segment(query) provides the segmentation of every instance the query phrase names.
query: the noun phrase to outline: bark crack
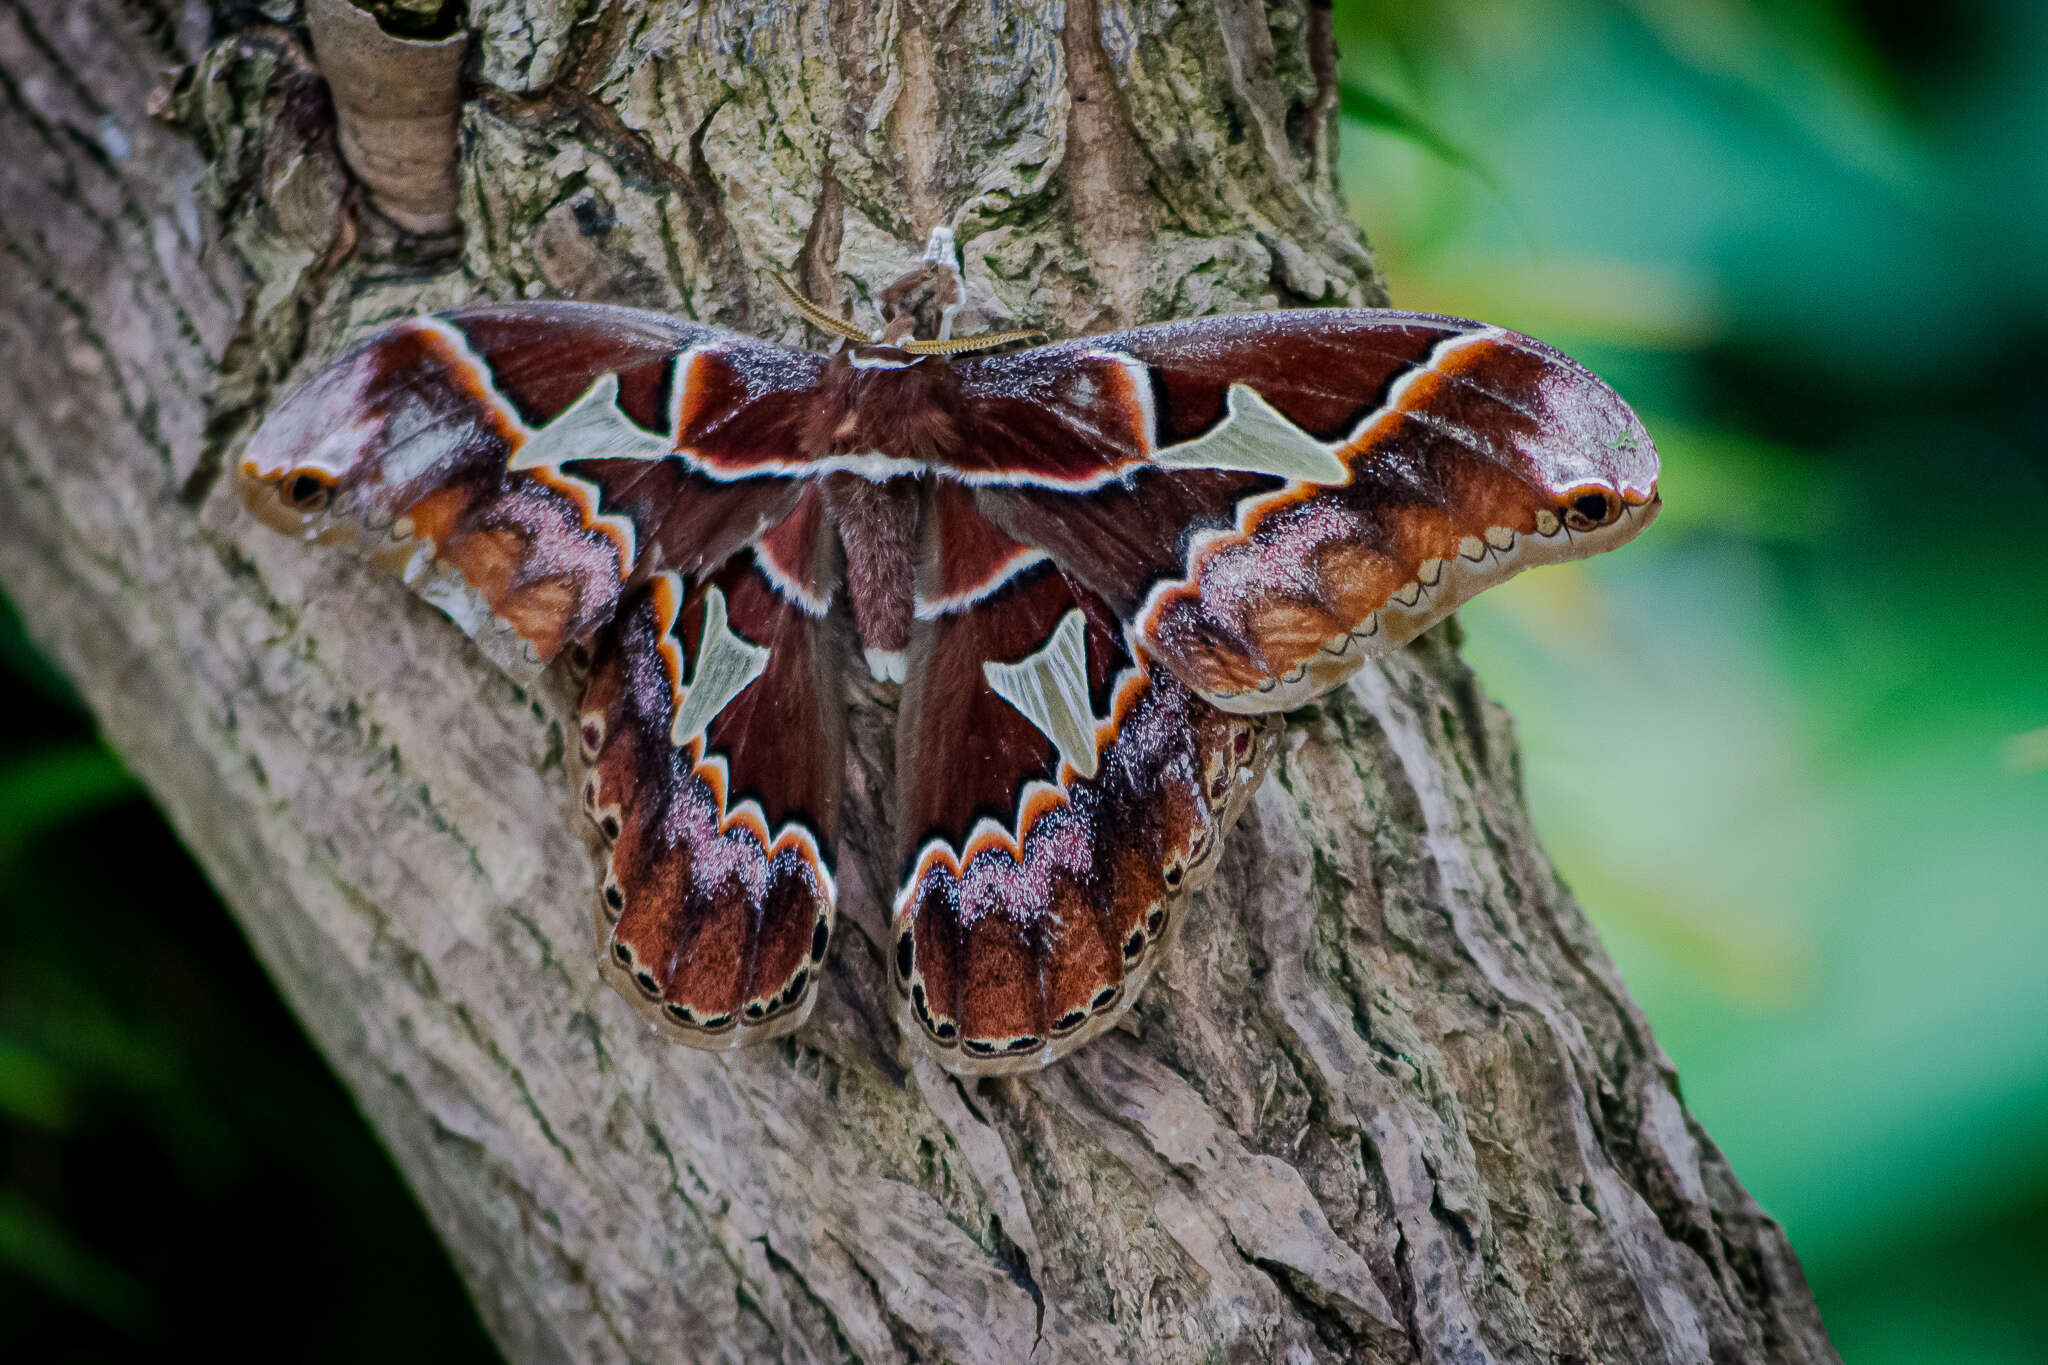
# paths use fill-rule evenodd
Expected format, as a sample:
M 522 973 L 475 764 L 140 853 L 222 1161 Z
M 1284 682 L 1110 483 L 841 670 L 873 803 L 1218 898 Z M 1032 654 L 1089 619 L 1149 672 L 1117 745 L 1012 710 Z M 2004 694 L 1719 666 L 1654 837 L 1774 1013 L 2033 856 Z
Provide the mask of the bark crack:
M 1096 0 L 1069 0 L 1061 37 L 1067 77 L 1066 160 L 1062 168 L 1063 180 L 1072 201 L 1075 232 L 1097 264 L 1099 292 L 1107 298 L 1104 314 L 1074 321 L 1076 332 L 1097 331 L 1099 322 L 1127 325 L 1142 316 L 1144 280 L 1142 249 L 1149 214 L 1121 100 L 1099 32 L 1100 16 Z

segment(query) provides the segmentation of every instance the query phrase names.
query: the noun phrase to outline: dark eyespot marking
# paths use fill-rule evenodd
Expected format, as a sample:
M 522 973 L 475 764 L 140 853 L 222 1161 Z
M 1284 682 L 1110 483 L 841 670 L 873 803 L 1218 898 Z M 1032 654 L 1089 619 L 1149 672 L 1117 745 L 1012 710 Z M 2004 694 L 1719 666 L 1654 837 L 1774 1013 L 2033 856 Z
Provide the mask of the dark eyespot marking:
M 1094 1011 L 1100 1011 L 1107 1008 L 1116 1001 L 1120 993 L 1120 986 L 1109 986 L 1099 991 L 1092 1000 L 1090 1008 Z
M 1247 729 L 1239 729 L 1233 737 L 1233 751 L 1236 758 L 1242 760 L 1248 755 L 1251 745 L 1251 732 Z
M 936 1032 L 936 1021 L 929 1010 L 923 985 L 919 983 L 910 988 L 914 1012 L 922 1024 L 928 1029 Z
M 962 1046 L 965 1050 L 978 1056 L 991 1057 L 997 1055 L 998 1049 L 994 1043 L 986 1040 L 974 1039 L 966 1039 L 962 1041 Z
M 606 814 L 600 823 L 600 828 L 606 840 L 615 842 L 621 835 L 621 826 L 618 817 L 613 814 Z
M 328 504 L 331 493 L 330 486 L 311 474 L 299 474 L 288 481 L 283 488 L 285 499 L 294 507 L 303 511 L 318 511 Z
M 688 1006 L 671 1002 L 664 1007 L 666 1014 L 672 1019 L 681 1024 L 688 1025 L 692 1023 L 694 1018 L 692 1010 Z
M 1134 961 L 1142 952 L 1145 945 L 1145 936 L 1142 930 L 1133 930 L 1123 945 L 1122 953 L 1126 961 Z
M 784 1006 L 795 1004 L 802 996 L 809 976 L 808 969 L 799 969 L 781 995 L 781 1001 Z
M 1166 886 L 1170 889 L 1177 889 L 1182 883 L 1184 879 L 1184 870 L 1182 866 L 1176 863 L 1168 866 L 1164 872 L 1164 879 Z
M 659 985 L 650 971 L 642 969 L 633 977 L 636 983 L 643 992 L 651 996 L 659 993 Z
M 605 886 L 603 894 L 604 900 L 608 907 L 616 912 L 623 910 L 624 900 L 622 890 L 618 884 L 614 882 Z
M 1062 1034 L 1069 1032 L 1081 1025 L 1089 1017 L 1086 1010 L 1074 1010 L 1060 1017 L 1053 1025 L 1054 1032 Z
M 829 939 L 829 925 L 822 915 L 814 925 L 809 956 L 813 963 L 823 962 Z
M 1043 1045 L 1043 1040 L 1038 1037 L 1030 1035 L 1025 1035 L 1013 1039 L 1007 1044 L 1006 1051 L 1014 1054 L 1032 1051 Z
M 613 957 L 622 965 L 631 966 L 633 959 L 632 949 L 625 942 L 615 942 L 613 949 Z
M 701 1027 L 706 1031 L 715 1032 L 729 1028 L 734 1022 L 734 1017 L 730 1014 L 722 1014 L 707 1018 L 702 1021 Z
M 744 1006 L 743 1013 L 747 1019 L 757 1021 L 763 1018 L 767 1012 L 767 1006 L 762 1001 L 750 1001 Z
M 586 756 L 594 756 L 600 747 L 602 736 L 602 730 L 596 722 L 586 722 L 581 728 L 581 738 Z
M 1161 931 L 1166 921 L 1166 913 L 1162 907 L 1155 907 L 1148 916 L 1147 927 L 1151 935 L 1156 937 Z
M 957 1027 L 949 1020 L 938 1020 L 932 1031 L 935 1037 L 942 1042 L 950 1042 L 957 1036 Z
M 908 980 L 914 971 L 914 937 L 912 931 L 907 930 L 900 935 L 897 943 L 896 968 L 899 979 Z
M 1576 531 L 1588 531 L 1611 522 L 1618 513 L 1614 496 L 1602 490 L 1591 490 L 1578 495 L 1571 500 L 1564 514 L 1565 523 Z

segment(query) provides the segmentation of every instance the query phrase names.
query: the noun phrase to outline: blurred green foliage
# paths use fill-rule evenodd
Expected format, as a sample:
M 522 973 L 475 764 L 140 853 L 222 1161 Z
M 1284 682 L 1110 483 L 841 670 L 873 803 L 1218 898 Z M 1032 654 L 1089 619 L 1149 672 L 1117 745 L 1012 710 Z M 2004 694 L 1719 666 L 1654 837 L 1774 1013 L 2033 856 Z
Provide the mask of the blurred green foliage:
M 1466 608 L 1467 654 L 1521 725 L 1537 822 L 1679 1068 L 1688 1099 L 1754 1193 L 1790 1230 L 1839 1346 L 1852 1364 L 2048 1361 L 2048 421 L 2048 5 L 1994 0 L 1926 8 L 1803 0 L 1353 0 L 1339 5 L 1345 181 L 1401 305 L 1480 316 L 1553 340 L 1613 381 L 1643 414 L 1665 457 L 1665 517 L 1618 556 L 1521 578 Z

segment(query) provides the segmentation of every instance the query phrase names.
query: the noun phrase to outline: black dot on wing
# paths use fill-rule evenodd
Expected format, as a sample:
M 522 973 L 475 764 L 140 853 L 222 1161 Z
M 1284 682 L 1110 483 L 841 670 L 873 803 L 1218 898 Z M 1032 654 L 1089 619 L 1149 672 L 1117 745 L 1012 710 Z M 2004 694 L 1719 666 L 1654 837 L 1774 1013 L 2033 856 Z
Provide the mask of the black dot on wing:
M 1091 1002 L 1091 1009 L 1099 1011 L 1106 1008 L 1115 1001 L 1119 993 L 1119 988 L 1114 986 L 1104 988 L 1097 993 Z
M 1142 930 L 1133 930 L 1125 942 L 1122 950 L 1124 958 L 1128 961 L 1134 960 L 1142 953 L 1145 942 L 1145 936 Z
M 911 931 L 907 930 L 900 935 L 897 943 L 896 968 L 900 980 L 908 980 L 913 973 L 915 960 L 914 937 Z
M 1011 1053 L 1020 1053 L 1032 1051 L 1043 1045 L 1043 1040 L 1035 1036 L 1027 1035 L 1012 1039 L 1007 1045 L 1006 1050 Z
M 299 474 L 290 479 L 285 486 L 285 496 L 292 505 L 303 510 L 316 510 L 327 503 L 329 494 L 328 486 L 311 474 Z
M 823 961 L 829 940 L 829 927 L 826 919 L 821 915 L 814 925 L 809 956 L 814 963 Z
M 1063 1015 L 1054 1023 L 1054 1031 L 1058 1033 L 1065 1033 L 1079 1027 L 1087 1019 L 1087 1010 L 1075 1010 Z
M 612 951 L 614 957 L 620 964 L 630 966 L 633 959 L 632 949 L 625 942 L 615 942 Z

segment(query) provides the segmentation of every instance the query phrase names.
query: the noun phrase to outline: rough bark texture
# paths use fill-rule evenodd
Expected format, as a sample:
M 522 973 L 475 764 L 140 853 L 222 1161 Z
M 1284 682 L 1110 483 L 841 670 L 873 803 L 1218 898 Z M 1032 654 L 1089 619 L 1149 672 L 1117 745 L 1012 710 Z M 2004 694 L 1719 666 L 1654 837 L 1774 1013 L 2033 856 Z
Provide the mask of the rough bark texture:
M 559 677 L 525 692 L 494 673 L 448 624 L 341 548 L 305 550 L 255 526 L 217 472 L 286 376 L 373 321 L 474 296 L 560 294 L 652 305 L 797 341 L 766 275 L 788 269 L 829 300 L 894 279 L 939 220 L 960 227 L 981 324 L 1084 328 L 1233 307 L 1376 301 L 1381 287 L 1332 185 L 1327 16 L 1288 0 L 1131 5 L 1103 0 L 697 6 L 566 0 L 471 5 L 457 248 L 395 233 L 335 158 L 330 106 L 288 2 L 177 9 L 151 0 L 5 0 L 0 23 L 0 580 L 219 885 L 281 988 L 397 1155 L 513 1360 L 1798 1361 L 1835 1359 L 1789 1247 L 1681 1104 L 1673 1071 L 1528 829 L 1508 720 L 1480 696 L 1445 628 L 1295 719 L 1283 757 L 1131 1024 L 1039 1077 L 965 1085 L 898 1051 L 869 849 L 888 843 L 871 794 L 886 789 L 886 703 L 859 706 L 843 919 L 820 1009 L 792 1041 L 720 1058 L 658 1042 L 595 977 L 588 927 L 594 868 L 575 824 Z

